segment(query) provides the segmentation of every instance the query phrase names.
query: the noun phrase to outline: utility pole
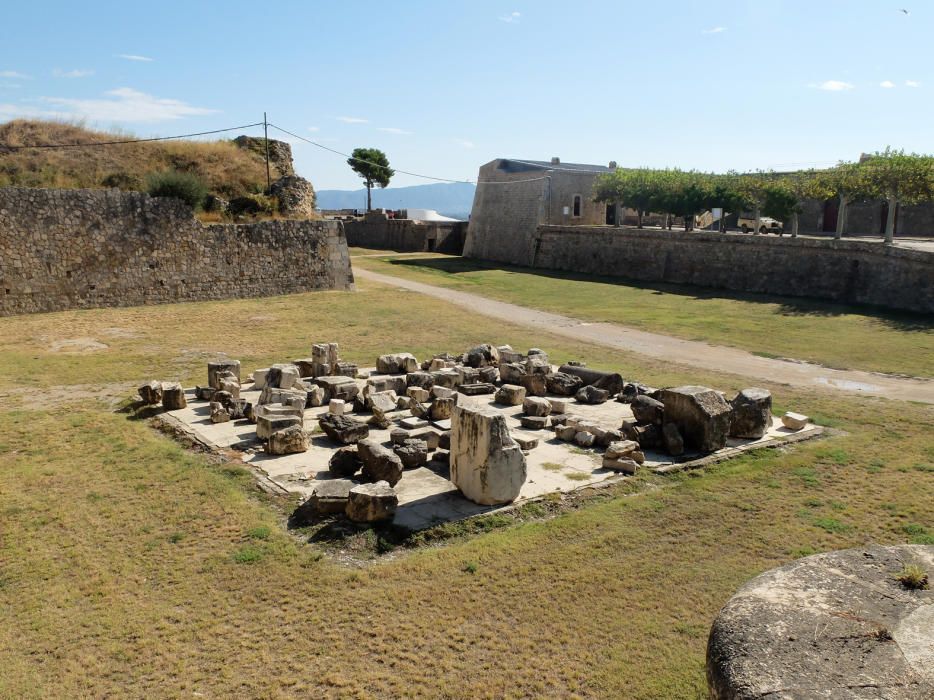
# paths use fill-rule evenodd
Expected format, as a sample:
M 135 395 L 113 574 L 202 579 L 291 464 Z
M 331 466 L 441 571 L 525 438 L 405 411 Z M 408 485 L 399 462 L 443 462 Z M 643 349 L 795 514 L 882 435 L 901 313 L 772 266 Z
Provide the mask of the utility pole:
M 267 116 L 264 110 L 264 133 L 265 155 L 266 164 L 267 186 L 267 193 L 271 188 L 270 166 L 269 157 L 268 128 Z

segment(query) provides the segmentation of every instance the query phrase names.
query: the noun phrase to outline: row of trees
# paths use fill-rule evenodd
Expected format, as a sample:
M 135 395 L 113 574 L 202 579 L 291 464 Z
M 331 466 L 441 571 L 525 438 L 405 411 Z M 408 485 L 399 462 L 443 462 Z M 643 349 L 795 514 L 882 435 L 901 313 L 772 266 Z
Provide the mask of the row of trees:
M 888 204 L 885 239 L 888 244 L 893 241 L 896 208 L 900 204 L 913 204 L 934 200 L 934 157 L 887 149 L 863 158 L 857 163 L 843 162 L 831 169 L 784 173 L 769 172 L 716 174 L 672 169 L 620 169 L 598 177 L 594 190 L 594 201 L 620 204 L 637 211 L 639 228 L 647 211 L 683 218 L 686 231 L 693 227 L 694 216 L 719 207 L 725 212 L 754 211 L 757 233 L 763 215 L 791 223 L 792 236 L 798 234 L 798 218 L 804 201 L 810 199 L 826 200 L 836 196 L 839 202 L 836 237 L 841 238 L 844 231 L 847 205 L 855 202 L 881 200 Z

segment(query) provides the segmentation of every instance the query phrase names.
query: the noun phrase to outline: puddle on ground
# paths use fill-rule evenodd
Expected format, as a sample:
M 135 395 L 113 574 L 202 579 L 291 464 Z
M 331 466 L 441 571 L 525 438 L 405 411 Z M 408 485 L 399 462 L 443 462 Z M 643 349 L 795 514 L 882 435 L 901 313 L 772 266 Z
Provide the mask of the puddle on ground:
M 817 383 L 848 390 L 857 391 L 876 391 L 880 388 L 875 385 L 866 383 L 837 379 L 832 379 L 824 377 L 819 377 L 815 379 Z

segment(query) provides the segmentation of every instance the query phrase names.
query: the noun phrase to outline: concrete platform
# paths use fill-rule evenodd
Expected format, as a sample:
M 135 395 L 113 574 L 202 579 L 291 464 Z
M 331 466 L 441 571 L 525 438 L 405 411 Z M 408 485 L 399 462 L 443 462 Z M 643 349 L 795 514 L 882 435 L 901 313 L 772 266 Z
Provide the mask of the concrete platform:
M 319 430 L 317 418 L 328 411 L 325 406 L 304 411 L 304 430 L 313 432 L 309 450 L 304 453 L 280 456 L 267 455 L 255 437 L 255 425 L 243 420 L 214 424 L 210 420 L 209 403 L 195 399 L 194 389 L 186 390 L 188 408 L 167 412 L 198 441 L 216 450 L 235 449 L 243 453 L 243 461 L 261 470 L 270 481 L 284 491 L 309 496 L 316 480 L 329 479 L 328 462 L 338 446 Z M 568 492 L 610 480 L 627 478 L 602 467 L 602 448 L 583 449 L 557 439 L 551 429 L 531 430 L 520 427 L 521 406 L 502 406 L 494 402 L 491 395 L 469 397 L 460 394 L 459 403 L 497 409 L 504 415 L 511 432 L 539 438 L 539 445 L 526 453 L 528 476 L 516 504 L 556 492 Z M 394 523 L 414 531 L 511 506 L 480 506 L 464 498 L 450 481 L 448 466 L 432 459 L 426 467 L 406 470 L 396 489 L 400 500 Z M 706 463 L 727 458 L 746 450 L 776 444 L 790 437 L 797 440 L 818 435 L 822 429 L 811 424 L 801 431 L 787 431 L 776 418 L 768 434 L 761 440 L 730 440 L 726 449 L 712 455 L 683 455 L 676 464 L 667 454 L 647 451 L 645 467 L 660 473 L 695 466 L 694 458 Z M 608 429 L 618 429 L 623 421 L 633 417 L 628 405 L 612 401 L 598 405 L 579 404 L 572 398 L 553 396 L 568 403 L 568 413 L 593 421 Z M 247 380 L 240 395 L 255 405 L 260 393 Z M 370 428 L 370 437 L 387 445 L 391 444 L 390 431 Z M 403 411 L 392 414 L 394 427 L 410 413 Z M 371 414 L 361 414 L 358 419 L 367 421 Z M 361 388 L 367 382 L 360 379 Z

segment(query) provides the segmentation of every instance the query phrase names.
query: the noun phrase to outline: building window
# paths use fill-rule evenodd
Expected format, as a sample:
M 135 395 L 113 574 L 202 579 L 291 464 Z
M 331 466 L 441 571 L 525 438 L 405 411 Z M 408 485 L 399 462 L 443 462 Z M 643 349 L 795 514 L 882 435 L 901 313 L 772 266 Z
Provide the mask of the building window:
M 578 194 L 573 196 L 573 207 L 572 205 L 573 217 L 579 218 L 581 215 L 582 197 Z

